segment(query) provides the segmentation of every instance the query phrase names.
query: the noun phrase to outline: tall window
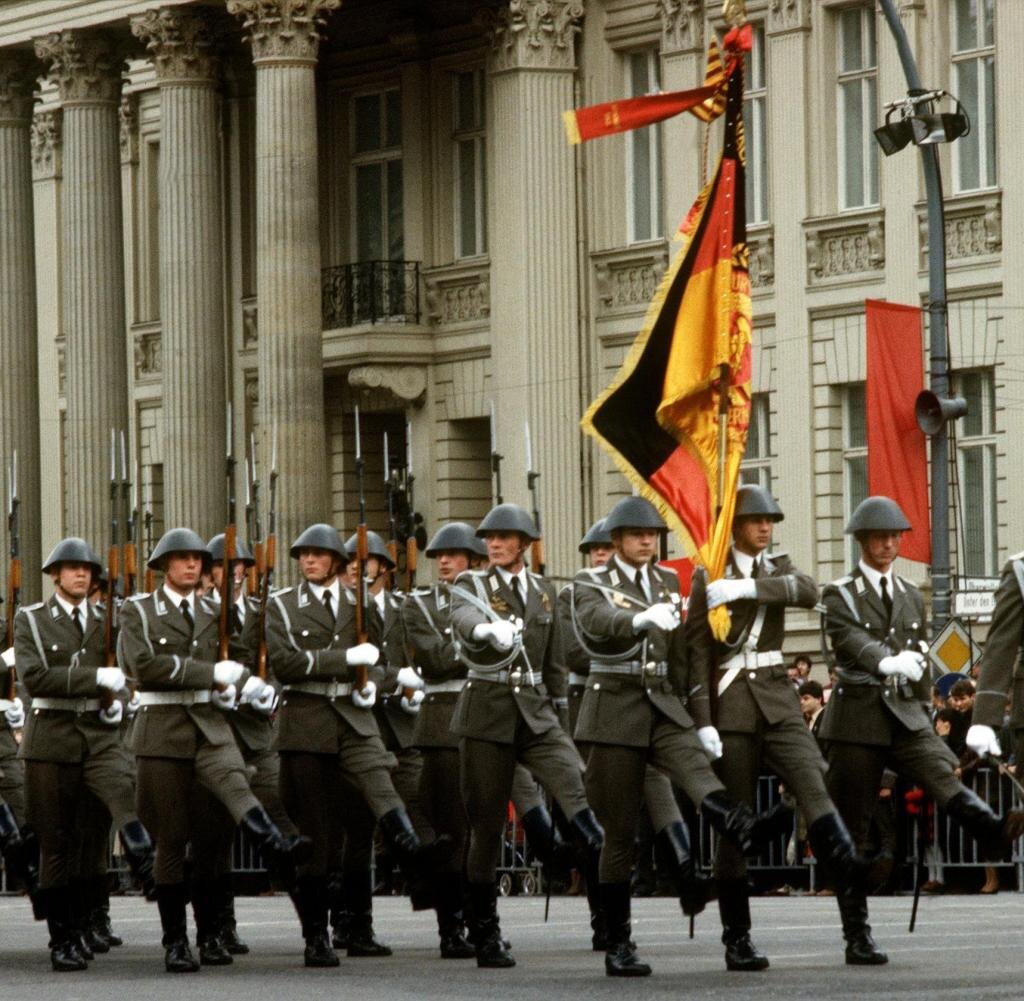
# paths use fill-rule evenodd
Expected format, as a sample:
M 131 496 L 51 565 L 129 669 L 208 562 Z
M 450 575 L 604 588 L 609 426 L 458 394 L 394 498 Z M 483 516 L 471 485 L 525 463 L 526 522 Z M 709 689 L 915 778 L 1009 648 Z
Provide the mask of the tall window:
M 353 123 L 352 162 L 355 214 L 355 245 L 357 261 L 390 260 L 395 261 L 404 259 L 403 216 L 403 184 L 401 138 L 401 110 L 400 93 L 396 88 L 383 91 L 358 95 L 353 100 Z
M 995 394 L 992 370 L 973 370 L 955 374 L 954 381 L 955 392 L 967 401 L 967 414 L 957 425 L 957 457 L 964 536 L 964 551 L 961 561 L 961 572 L 971 576 L 989 576 L 998 574 L 998 558 L 996 508 L 996 459 Z
M 838 74 L 839 168 L 840 207 L 844 209 L 876 205 L 879 201 L 878 184 L 878 154 L 873 132 L 877 114 L 877 66 L 874 4 L 843 9 L 839 13 Z
M 461 258 L 484 254 L 487 249 L 486 215 L 487 211 L 485 129 L 485 77 L 481 68 L 454 74 L 454 120 L 457 256 Z
M 757 393 L 752 396 L 750 420 L 745 451 L 740 470 L 740 481 L 745 484 L 758 484 L 771 491 L 771 460 L 770 397 L 769 393 Z
M 853 511 L 868 495 L 866 401 L 865 382 L 847 384 L 843 392 L 843 475 L 844 521 L 848 520 Z M 852 566 L 859 558 L 859 548 L 851 535 L 848 545 L 848 561 Z
M 996 124 L 993 21 L 995 0 L 954 0 L 953 55 L 954 71 L 953 90 L 963 105 L 971 121 L 971 132 L 954 143 L 954 185 L 956 191 L 967 191 L 996 186 Z
M 660 233 L 662 213 L 661 133 L 659 124 L 642 129 L 634 130 L 627 134 L 629 200 L 629 242 L 634 243 L 653 239 Z M 655 49 L 630 53 L 627 57 L 629 96 L 641 96 L 657 92 L 660 88 L 659 56 Z
M 752 224 L 769 221 L 766 119 L 767 109 L 767 81 L 765 65 L 765 41 L 763 24 L 753 24 L 753 47 L 747 63 L 748 68 L 745 81 L 744 124 L 746 143 L 746 210 L 748 222 Z

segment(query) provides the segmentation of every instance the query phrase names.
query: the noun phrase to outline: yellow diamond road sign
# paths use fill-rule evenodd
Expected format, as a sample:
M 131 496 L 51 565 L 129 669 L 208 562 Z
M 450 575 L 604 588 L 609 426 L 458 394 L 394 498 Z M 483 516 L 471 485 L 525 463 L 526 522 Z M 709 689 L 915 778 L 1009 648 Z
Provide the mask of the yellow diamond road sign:
M 981 649 L 972 639 L 960 621 L 954 618 L 950 620 L 938 636 L 932 643 L 929 651 L 932 662 L 943 673 L 968 671 L 971 665 L 980 659 Z

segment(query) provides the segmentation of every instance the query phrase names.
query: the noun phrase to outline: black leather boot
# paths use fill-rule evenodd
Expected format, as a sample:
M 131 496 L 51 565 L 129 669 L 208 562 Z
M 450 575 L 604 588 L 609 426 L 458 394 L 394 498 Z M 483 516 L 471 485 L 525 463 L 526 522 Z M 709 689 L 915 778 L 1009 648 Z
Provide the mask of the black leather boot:
M 115 933 L 111 925 L 108 883 L 106 876 L 98 876 L 90 880 L 90 901 L 91 905 L 90 922 L 94 936 L 102 940 L 108 947 L 118 947 L 123 945 L 123 939 Z
M 48 888 L 38 891 L 47 915 L 46 919 L 50 937 L 50 953 L 52 969 L 57 972 L 73 972 L 87 969 L 88 963 L 73 941 L 72 912 L 68 886 Z
M 608 944 L 605 959 L 606 975 L 614 977 L 645 977 L 651 975 L 651 967 L 638 959 L 636 947 L 631 940 L 630 899 L 630 883 L 601 883 L 600 890 L 607 931 Z
M 478 967 L 485 968 L 509 968 L 515 966 L 515 961 L 503 942 L 497 911 L 497 888 L 493 881 L 485 883 L 468 883 L 468 890 L 473 928 L 472 935 Z
M 3 857 L 5 870 L 22 883 L 26 891 L 31 895 L 35 893 L 38 882 L 38 847 L 35 837 L 28 830 L 20 831 L 10 806 L 6 803 L 0 803 L 0 853 Z M 42 911 L 45 905 L 39 903 L 38 912 Z M 37 920 L 45 915 L 36 912 Z M 48 899 L 45 893 L 41 899 Z
M 415 879 L 416 875 L 428 874 L 441 864 L 449 861 L 450 841 L 443 837 L 428 845 L 424 845 L 416 833 L 405 809 L 398 807 L 378 819 L 378 828 L 385 843 L 407 879 Z
M 461 875 L 457 873 L 434 873 L 433 882 L 433 890 L 439 935 L 441 957 L 447 959 L 466 959 L 475 957 L 475 948 L 467 941 L 463 905 L 463 887 Z
M 241 818 L 240 825 L 245 828 L 258 844 L 269 869 L 280 878 L 291 878 L 294 874 L 295 867 L 308 860 L 312 852 L 312 841 L 303 835 L 289 836 L 283 835 L 262 806 L 255 806 Z
M 71 935 L 78 950 L 88 962 L 94 960 L 96 953 L 109 952 L 109 946 L 94 939 L 91 924 L 91 907 L 88 880 L 74 879 L 71 883 L 69 889 Z M 100 947 L 94 950 L 94 944 Z
M 332 870 L 328 875 L 326 885 L 329 904 L 329 917 L 331 929 L 331 943 L 335 949 L 347 949 L 351 916 L 348 910 L 344 895 L 344 884 L 343 875 L 340 870 Z
M 749 892 L 745 878 L 733 879 L 719 879 L 718 884 L 718 900 L 722 929 L 722 941 L 726 948 L 725 957 L 727 970 L 751 972 L 765 970 L 770 966 L 768 958 L 759 952 L 752 942 L 750 936 L 751 922 L 749 904 Z
M 1011 845 L 1024 831 L 1024 814 L 1020 811 L 1009 811 L 1004 818 L 996 815 L 989 805 L 973 792 L 965 788 L 945 804 L 944 809 L 947 814 L 957 820 L 978 843 L 984 857 L 989 860 L 998 860 L 1004 855 Z
M 314 968 L 336 967 L 340 965 L 340 960 L 333 948 L 328 933 L 328 885 L 319 877 L 307 877 L 299 879 L 290 894 L 300 919 L 305 946 L 304 953 L 304 966 Z
M 176 884 L 159 884 L 156 889 L 156 895 L 163 933 L 162 942 L 165 949 L 165 970 L 170 973 L 182 973 L 197 972 L 200 967 L 190 949 L 187 936 L 186 896 L 186 888 L 184 883 Z
M 139 884 L 146 899 L 150 901 L 155 900 L 155 879 L 153 873 L 153 846 L 148 831 L 138 819 L 127 823 L 118 832 L 130 870 Z
M 675 821 L 656 833 L 655 839 L 660 856 L 668 866 L 678 895 L 683 913 L 688 916 L 700 914 L 705 908 L 709 893 L 710 881 L 695 862 L 692 856 L 688 829 L 683 821 Z
M 815 820 L 808 828 L 808 839 L 817 862 L 826 878 L 831 878 L 838 886 L 865 887 L 872 866 L 858 854 L 843 820 L 838 813 L 829 813 Z
M 349 957 L 359 958 L 368 957 L 387 957 L 392 955 L 392 949 L 376 939 L 373 926 L 372 900 L 373 894 L 373 881 L 371 873 L 367 871 L 355 873 L 345 873 L 343 879 L 344 895 L 349 911 L 349 924 L 347 953 Z
M 566 843 L 552 814 L 544 804 L 541 803 L 519 817 L 519 824 L 524 833 L 534 858 L 539 859 L 547 869 L 559 865 L 570 865 L 574 862 L 572 850 Z
M 238 936 L 233 889 L 230 874 L 224 874 L 216 878 L 213 889 L 217 910 L 217 934 L 226 951 L 231 955 L 247 955 L 251 948 Z
M 866 896 L 863 891 L 852 887 L 837 889 L 836 897 L 840 912 L 844 938 L 846 942 L 845 961 L 847 965 L 882 965 L 888 962 L 887 954 L 879 950 L 872 937 L 868 919 L 868 912 Z
M 700 809 L 716 832 L 730 841 L 746 856 L 756 855 L 775 838 L 792 833 L 794 817 L 793 810 L 781 802 L 762 814 L 754 814 L 751 808 L 722 790 L 708 795 L 701 803 Z
M 193 878 L 191 890 L 192 905 L 196 926 L 196 942 L 201 965 L 220 966 L 231 965 L 234 961 L 219 938 L 219 902 L 214 884 L 209 882 L 201 882 Z

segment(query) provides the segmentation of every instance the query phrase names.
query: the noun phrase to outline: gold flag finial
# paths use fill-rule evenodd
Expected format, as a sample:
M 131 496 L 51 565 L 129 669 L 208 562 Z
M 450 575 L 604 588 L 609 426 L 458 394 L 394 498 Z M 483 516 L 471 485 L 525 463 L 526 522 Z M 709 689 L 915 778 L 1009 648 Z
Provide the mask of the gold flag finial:
M 747 17 L 745 7 L 745 0 L 723 0 L 722 11 L 722 17 L 731 27 L 737 27 L 747 22 Z

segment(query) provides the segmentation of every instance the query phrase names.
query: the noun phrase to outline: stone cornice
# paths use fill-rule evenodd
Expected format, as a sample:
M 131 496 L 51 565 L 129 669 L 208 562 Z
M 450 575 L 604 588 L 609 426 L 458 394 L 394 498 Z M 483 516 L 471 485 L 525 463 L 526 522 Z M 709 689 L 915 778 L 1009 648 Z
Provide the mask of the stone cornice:
M 159 83 L 182 82 L 214 83 L 217 78 L 219 63 L 216 48 L 219 33 L 212 20 L 197 13 L 180 8 L 161 8 L 148 11 L 131 19 L 131 29 L 134 35 L 144 42 L 153 62 Z
M 111 41 L 101 33 L 64 30 L 34 40 L 37 57 L 48 65 L 50 75 L 58 86 L 63 103 L 118 103 L 121 90 L 121 72 L 123 58 Z
M 32 113 L 32 70 L 36 62 L 28 52 L 7 51 L 0 54 L 0 123 L 28 124 Z
M 580 30 L 585 8 L 582 0 L 510 0 L 495 10 L 483 10 L 479 16 L 490 36 L 492 47 L 492 71 L 526 68 L 559 69 L 572 70 L 575 66 L 574 37 Z
M 704 17 L 702 0 L 657 0 L 662 23 L 662 53 L 678 53 L 702 51 L 704 46 Z
M 253 63 L 270 62 L 301 62 L 316 63 L 320 39 L 320 29 L 326 20 L 326 15 L 340 6 L 341 0 L 228 0 L 227 8 L 229 13 L 241 18 L 253 51 Z

